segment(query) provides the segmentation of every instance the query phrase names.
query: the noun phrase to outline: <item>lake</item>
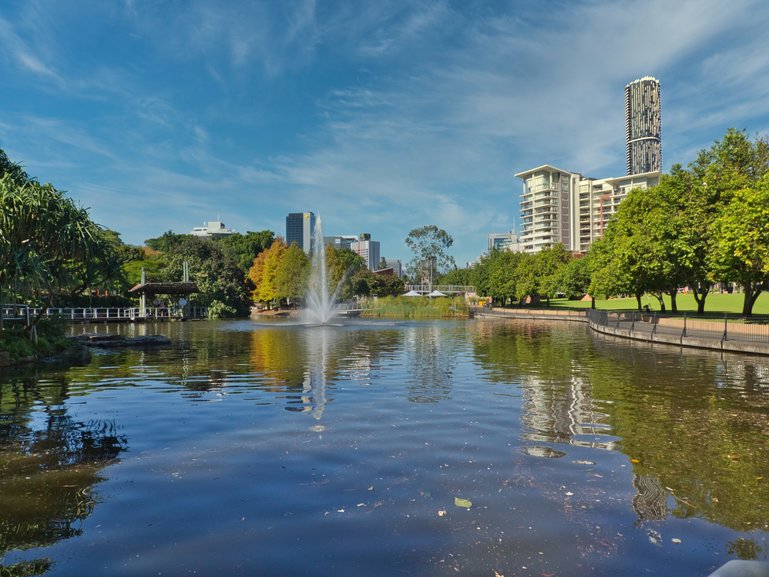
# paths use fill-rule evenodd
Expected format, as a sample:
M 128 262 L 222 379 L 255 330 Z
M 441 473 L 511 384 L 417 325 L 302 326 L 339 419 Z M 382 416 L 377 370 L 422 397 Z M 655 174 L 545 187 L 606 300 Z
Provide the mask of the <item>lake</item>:
M 98 350 L 87 367 L 39 369 L 0 377 L 0 575 L 190 575 L 384 577 L 400 576 L 705 576 L 730 559 L 769 559 L 769 360 L 634 343 L 598 336 L 581 324 L 503 320 L 413 322 L 347 321 L 341 326 L 305 327 L 283 322 L 240 321 L 72 327 L 74 332 L 162 333 L 173 339 L 170 347 L 144 350 Z

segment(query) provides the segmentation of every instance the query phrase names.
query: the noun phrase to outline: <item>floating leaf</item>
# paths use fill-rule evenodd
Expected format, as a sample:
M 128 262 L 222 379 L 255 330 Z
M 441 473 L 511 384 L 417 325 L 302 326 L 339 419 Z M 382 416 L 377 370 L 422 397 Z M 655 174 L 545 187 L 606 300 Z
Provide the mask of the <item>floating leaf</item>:
M 454 503 L 456 507 L 468 508 L 472 507 L 472 503 L 470 500 L 458 497 L 455 497 Z

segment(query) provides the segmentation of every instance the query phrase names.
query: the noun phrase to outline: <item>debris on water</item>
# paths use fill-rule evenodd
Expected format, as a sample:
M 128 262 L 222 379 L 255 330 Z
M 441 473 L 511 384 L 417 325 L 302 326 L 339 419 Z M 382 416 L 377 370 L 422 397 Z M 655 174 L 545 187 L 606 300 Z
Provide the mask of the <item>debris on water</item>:
M 446 511 L 445 509 L 441 509 L 440 511 L 439 509 L 437 513 L 439 517 L 442 517 L 446 515 Z
M 681 544 L 682 542 L 683 541 L 679 538 L 672 538 L 671 541 L 672 543 L 677 544 Z
M 455 497 L 454 502 L 455 506 L 468 509 L 472 507 L 472 501 L 463 498 L 457 497 Z
M 573 460 L 572 463 L 580 465 L 595 465 L 595 462 L 588 460 Z
M 661 545 L 662 541 L 662 537 L 660 533 L 655 530 L 651 529 L 647 531 L 647 535 L 651 543 L 657 545 Z

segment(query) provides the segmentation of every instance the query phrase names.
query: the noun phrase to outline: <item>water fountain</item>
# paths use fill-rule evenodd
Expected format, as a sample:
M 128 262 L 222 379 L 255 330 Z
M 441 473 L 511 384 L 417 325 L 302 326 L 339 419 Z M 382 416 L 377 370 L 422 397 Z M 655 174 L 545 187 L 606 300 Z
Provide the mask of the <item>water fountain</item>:
M 329 295 L 326 253 L 321 217 L 317 216 L 313 236 L 314 243 L 311 266 L 311 270 L 306 299 L 306 306 L 303 312 L 304 319 L 307 324 L 326 325 L 330 323 L 337 314 L 335 306 L 336 297 L 341 287 L 341 281 L 334 291 Z

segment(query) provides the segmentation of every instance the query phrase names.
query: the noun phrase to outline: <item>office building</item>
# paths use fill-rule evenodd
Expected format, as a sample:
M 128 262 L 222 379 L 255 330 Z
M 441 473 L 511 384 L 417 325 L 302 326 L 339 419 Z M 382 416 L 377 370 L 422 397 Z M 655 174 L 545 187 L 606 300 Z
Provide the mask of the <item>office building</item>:
M 629 175 L 661 171 L 662 164 L 661 151 L 661 101 L 660 84 L 658 80 L 649 76 L 630 82 L 625 88 L 626 132 L 626 174 Z
M 301 213 L 290 213 L 286 218 L 286 242 L 289 247 L 292 243 L 296 243 L 306 254 L 311 254 L 313 247 L 313 237 L 315 225 L 315 215 L 311 212 L 305 212 Z
M 392 269 L 394 274 L 399 277 L 403 277 L 403 269 L 402 262 L 398 259 L 386 259 L 386 268 Z
M 353 235 L 338 235 L 336 236 L 324 236 L 324 244 L 333 246 L 336 249 L 343 249 L 350 250 L 352 243 L 358 240 L 358 237 Z
M 506 233 L 488 233 L 488 252 L 499 251 L 522 252 L 522 248 L 517 235 L 515 232 L 511 231 Z

